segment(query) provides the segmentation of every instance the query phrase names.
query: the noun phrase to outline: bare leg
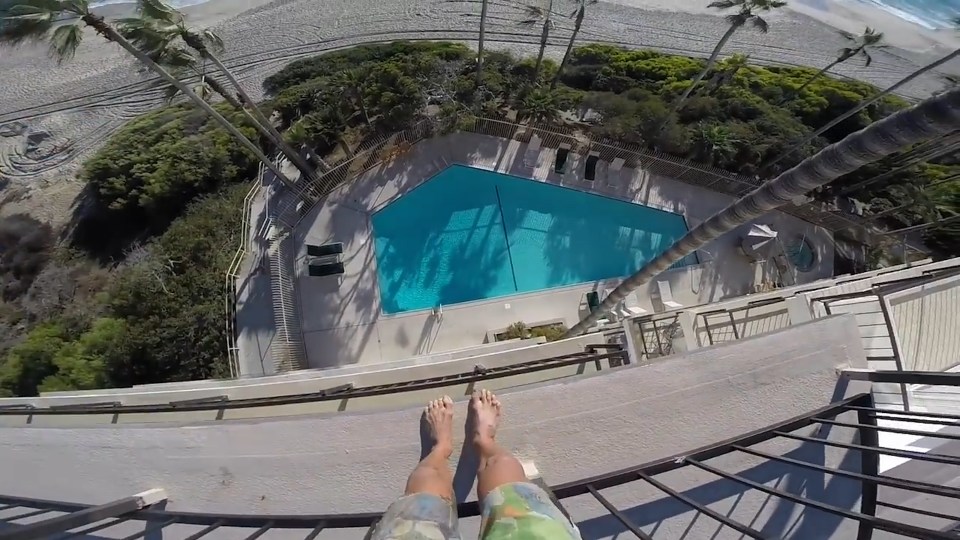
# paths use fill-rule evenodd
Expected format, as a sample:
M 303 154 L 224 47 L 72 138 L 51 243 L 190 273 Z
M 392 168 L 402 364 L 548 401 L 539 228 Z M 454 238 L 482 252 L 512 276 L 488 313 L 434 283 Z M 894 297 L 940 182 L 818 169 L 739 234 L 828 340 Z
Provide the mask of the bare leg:
M 478 497 L 481 501 L 493 490 L 502 485 L 515 482 L 523 482 L 527 480 L 520 462 L 511 454 L 496 443 L 495 437 L 501 414 L 501 405 L 496 396 L 487 390 L 480 390 L 473 393 L 469 404 L 468 423 L 472 440 L 480 459 L 477 477 L 478 477 L 477 491 Z
M 453 413 L 453 403 L 450 397 L 444 395 L 443 398 L 432 401 L 426 406 L 424 413 L 433 446 L 428 453 L 411 473 L 406 484 L 405 495 L 420 493 L 437 495 L 449 501 L 453 500 L 452 474 L 448 464 L 448 460 L 452 453 Z

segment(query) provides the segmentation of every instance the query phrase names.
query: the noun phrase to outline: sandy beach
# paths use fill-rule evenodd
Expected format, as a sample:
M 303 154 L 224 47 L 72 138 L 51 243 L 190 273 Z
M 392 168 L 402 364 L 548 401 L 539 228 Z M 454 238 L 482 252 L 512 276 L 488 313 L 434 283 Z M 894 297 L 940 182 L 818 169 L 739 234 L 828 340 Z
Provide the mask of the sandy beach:
M 81 187 L 74 178 L 81 162 L 126 121 L 160 104 L 154 78 L 136 73 L 134 62 L 115 46 L 88 32 L 74 60 L 60 65 L 46 56 L 46 47 L 30 45 L 14 49 L 0 49 L 0 69 L 5 83 L 0 87 L 0 172 L 6 180 L 0 213 L 27 212 L 58 225 L 69 219 L 72 204 Z M 216 28 L 227 45 L 226 63 L 234 68 L 253 95 L 259 95 L 262 79 L 292 60 L 365 42 L 413 39 L 475 40 L 481 3 L 435 0 L 229 0 L 216 0 L 183 9 L 192 25 Z M 822 66 L 830 62 L 844 42 L 835 29 L 860 32 L 866 23 L 885 31 L 893 48 L 877 52 L 869 69 L 853 60 L 837 68 L 836 73 L 885 87 L 953 48 L 958 42 L 951 32 L 927 30 L 855 1 L 830 0 L 829 6 L 792 1 L 791 8 L 769 15 L 770 31 L 765 35 L 744 27 L 724 51 L 748 53 L 755 62 Z M 706 8 L 707 0 L 617 0 L 590 6 L 578 42 L 607 42 L 632 47 L 645 47 L 705 57 L 727 27 L 720 13 Z M 491 0 L 488 17 L 488 46 L 526 54 L 536 53 L 539 32 L 516 24 L 524 16 L 523 3 L 506 0 Z M 929 75 L 903 88 L 903 94 L 920 99 L 944 87 L 937 75 Z M 572 21 L 562 19 L 554 33 L 549 54 L 559 58 L 572 29 Z M 110 18 L 129 12 L 130 5 L 109 5 L 99 9 Z M 27 153 L 27 135 L 40 133 L 38 147 Z M 960 74 L 960 65 L 950 65 L 946 71 Z M 556 2 L 555 10 L 567 13 L 567 6 Z

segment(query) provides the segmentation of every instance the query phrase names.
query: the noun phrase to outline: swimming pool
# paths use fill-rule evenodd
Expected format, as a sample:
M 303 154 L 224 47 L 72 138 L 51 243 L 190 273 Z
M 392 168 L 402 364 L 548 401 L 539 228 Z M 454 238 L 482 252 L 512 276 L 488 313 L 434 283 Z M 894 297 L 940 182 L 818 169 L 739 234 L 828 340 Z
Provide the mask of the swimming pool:
M 389 314 L 533 291 L 629 275 L 688 231 L 682 215 L 559 186 L 455 164 L 373 214 L 372 223 L 383 312 Z

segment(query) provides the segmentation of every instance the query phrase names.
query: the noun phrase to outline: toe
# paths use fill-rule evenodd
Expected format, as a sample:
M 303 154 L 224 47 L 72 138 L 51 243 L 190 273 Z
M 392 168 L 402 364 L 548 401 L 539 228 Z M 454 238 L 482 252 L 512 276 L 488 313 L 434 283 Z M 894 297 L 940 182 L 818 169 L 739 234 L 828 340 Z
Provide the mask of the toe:
M 453 407 L 453 401 L 451 397 L 446 395 L 444 395 L 441 400 L 442 406 L 447 409 L 449 409 Z

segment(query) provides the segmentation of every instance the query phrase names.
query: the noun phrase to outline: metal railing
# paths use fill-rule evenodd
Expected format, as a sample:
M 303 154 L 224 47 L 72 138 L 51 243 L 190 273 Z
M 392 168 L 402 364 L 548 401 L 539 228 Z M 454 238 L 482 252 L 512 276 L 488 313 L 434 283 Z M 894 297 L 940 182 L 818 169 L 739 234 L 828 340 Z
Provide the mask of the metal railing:
M 239 359 L 239 348 L 237 342 L 236 309 L 237 294 L 236 281 L 239 277 L 239 272 L 251 241 L 250 226 L 252 201 L 259 193 L 263 186 L 265 166 L 261 163 L 259 167 L 257 177 L 250 183 L 252 184 L 243 201 L 241 212 L 240 239 L 238 248 L 232 260 L 225 273 L 225 310 L 227 353 L 230 375 L 233 379 L 240 376 Z
M 27 404 L 7 406 L 0 406 L 0 416 L 40 416 L 113 415 L 130 414 L 211 411 L 221 412 L 226 410 L 281 406 L 337 400 L 345 400 L 394 394 L 452 386 L 521 375 L 570 366 L 592 363 L 599 372 L 605 360 L 611 368 L 630 363 L 627 352 L 619 347 L 587 346 L 587 351 L 549 358 L 489 368 L 477 364 L 471 371 L 429 378 L 358 387 L 351 384 L 344 384 L 327 388 L 311 393 L 231 400 L 225 395 L 150 405 L 124 405 L 118 401 L 39 407 Z M 598 348 L 614 350 L 597 355 Z M 317 384 L 323 384 L 323 379 L 318 379 Z
M 959 441 L 960 415 L 898 412 L 875 408 L 870 394 L 858 394 L 805 414 L 726 440 L 650 462 L 549 487 L 563 508 L 575 497 L 592 496 L 609 514 L 598 518 L 593 510 L 587 520 L 570 513 L 581 528 L 602 526 L 607 537 L 627 532 L 643 540 L 678 537 L 663 522 L 689 512 L 745 537 L 757 539 L 780 538 L 790 531 L 762 508 L 782 506 L 800 511 L 797 522 L 806 521 L 819 532 L 809 537 L 835 537 L 868 539 L 878 530 L 910 538 L 956 540 L 954 530 L 960 520 L 960 489 L 947 484 L 956 476 L 960 456 L 942 451 L 941 446 Z M 0 495 L 0 511 L 16 513 L 0 519 L 0 539 L 48 538 L 54 533 L 110 535 L 111 528 L 125 526 L 130 539 L 161 533 L 164 538 L 200 539 L 216 531 L 218 537 L 256 538 L 271 531 L 312 539 L 334 529 L 358 529 L 357 535 L 380 520 L 382 510 L 351 514 L 265 515 L 186 512 L 141 507 L 127 499 L 98 506 Z M 960 386 L 959 374 L 852 371 L 842 372 L 847 379 Z M 881 446 L 882 433 L 924 437 L 932 442 L 927 452 Z M 765 501 L 758 511 L 734 512 L 724 500 L 732 497 L 740 501 L 759 496 Z M 459 517 L 477 516 L 481 512 L 477 501 L 458 503 Z M 902 464 L 881 473 L 881 456 L 900 458 Z M 911 464 L 922 464 L 928 474 L 918 479 L 905 474 Z M 838 493 L 856 488 L 860 496 L 850 498 Z M 931 473 L 931 467 L 943 467 L 941 475 Z M 833 489 L 834 483 L 844 482 L 844 489 Z M 655 516 L 648 509 L 659 508 Z

